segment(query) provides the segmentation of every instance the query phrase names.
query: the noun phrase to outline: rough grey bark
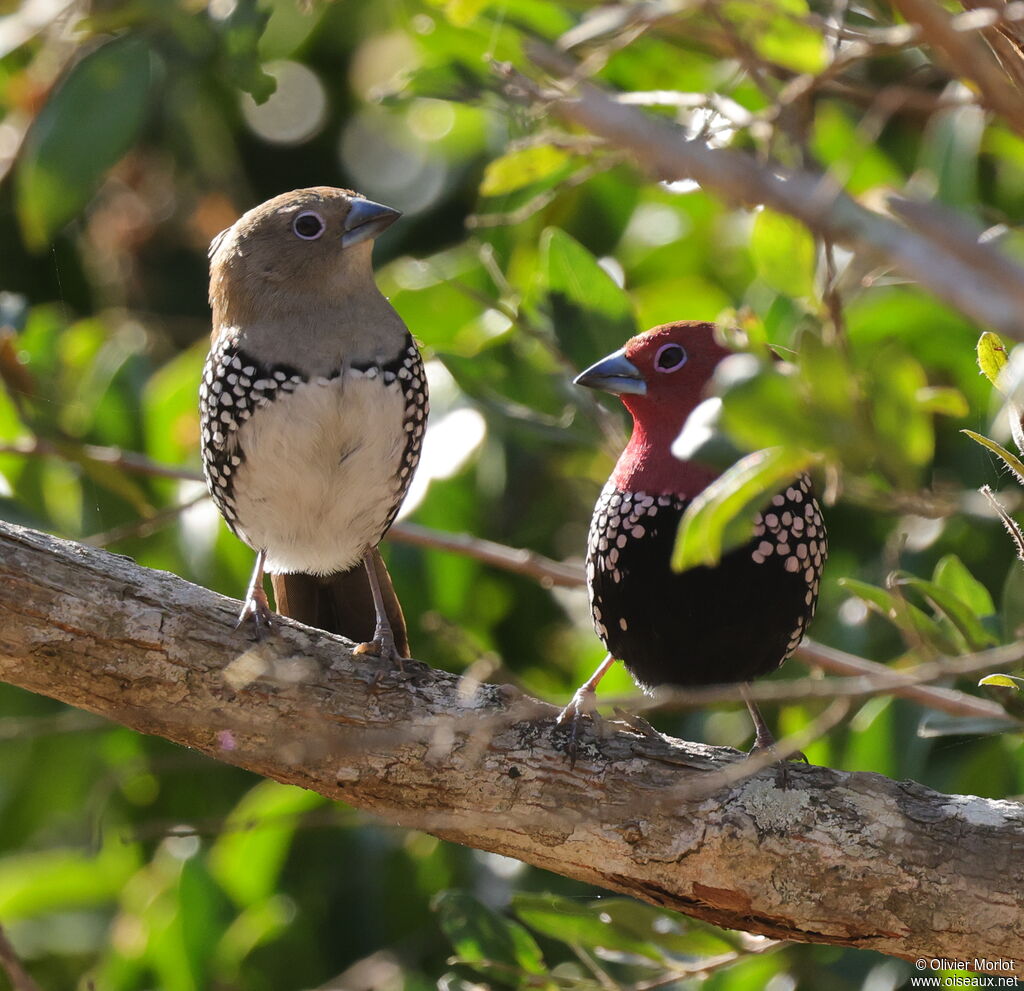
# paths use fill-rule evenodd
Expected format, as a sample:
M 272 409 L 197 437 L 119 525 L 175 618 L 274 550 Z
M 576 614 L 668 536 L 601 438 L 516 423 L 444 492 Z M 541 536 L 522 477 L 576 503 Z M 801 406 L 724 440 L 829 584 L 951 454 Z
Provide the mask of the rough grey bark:
M 303 786 L 445 839 L 502 854 L 713 922 L 779 938 L 869 948 L 902 957 L 1000 958 L 1024 967 L 1024 805 L 952 795 L 871 774 L 792 765 L 736 780 L 737 752 L 647 735 L 622 723 L 606 723 L 600 739 L 589 733 L 575 769 L 565 759 L 565 734 L 553 732 L 554 708 L 504 687 L 482 684 L 412 663 L 405 675 L 383 669 L 373 657 L 353 655 L 345 641 L 283 622 L 278 635 L 258 645 L 232 629 L 238 604 L 169 574 L 141 568 L 128 559 L 0 522 L 0 678 L 281 781 Z

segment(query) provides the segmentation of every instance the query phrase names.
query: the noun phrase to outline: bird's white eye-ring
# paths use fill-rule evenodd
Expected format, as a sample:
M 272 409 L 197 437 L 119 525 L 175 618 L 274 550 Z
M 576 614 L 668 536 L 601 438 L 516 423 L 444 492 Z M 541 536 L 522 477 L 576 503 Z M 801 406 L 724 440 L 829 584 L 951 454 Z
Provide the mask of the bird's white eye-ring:
M 316 211 L 304 211 L 296 216 L 292 223 L 292 229 L 299 238 L 306 240 L 315 240 L 322 236 L 326 226 L 322 217 Z
M 668 343 L 661 346 L 655 354 L 654 366 L 657 371 L 665 373 L 672 372 L 681 367 L 687 361 L 687 353 L 683 347 L 675 343 Z

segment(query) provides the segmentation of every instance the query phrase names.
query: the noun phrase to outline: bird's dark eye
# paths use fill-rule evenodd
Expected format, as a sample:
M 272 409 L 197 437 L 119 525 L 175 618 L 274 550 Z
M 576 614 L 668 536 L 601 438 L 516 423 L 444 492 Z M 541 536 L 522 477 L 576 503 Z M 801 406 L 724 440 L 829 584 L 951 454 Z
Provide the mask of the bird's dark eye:
M 299 237 L 306 240 L 313 240 L 319 238 L 325 230 L 325 224 L 323 218 L 317 213 L 313 211 L 306 211 L 296 216 L 292 224 L 293 231 Z
M 656 353 L 654 364 L 657 371 L 666 373 L 674 371 L 681 367 L 687 361 L 687 354 L 683 347 L 674 343 L 669 343 L 661 346 Z

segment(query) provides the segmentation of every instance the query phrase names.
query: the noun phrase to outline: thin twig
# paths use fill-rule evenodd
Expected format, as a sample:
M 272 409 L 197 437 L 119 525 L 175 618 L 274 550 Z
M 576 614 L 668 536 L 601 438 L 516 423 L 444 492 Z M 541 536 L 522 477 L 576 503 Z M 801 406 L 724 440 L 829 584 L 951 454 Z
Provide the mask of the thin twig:
M 39 986 L 25 968 L 1 926 L 0 927 L 0 964 L 11 983 L 12 991 L 41 991 Z
M 457 553 L 514 573 L 532 577 L 545 587 L 578 587 L 584 583 L 582 566 L 557 561 L 530 550 L 514 548 L 467 534 L 448 533 L 403 520 L 391 529 L 389 539 L 402 543 Z
M 76 444 L 72 442 L 56 442 L 37 436 L 30 439 L 9 444 L 0 444 L 0 454 L 10 454 L 33 457 L 43 457 L 52 456 L 75 462 L 90 461 L 122 469 L 131 473 L 182 480 L 202 481 L 203 477 L 201 471 L 156 462 L 144 455 L 119 448 L 87 444 Z
M 151 515 L 85 538 L 82 542 L 97 547 L 105 547 L 123 540 L 146 537 L 175 522 L 180 515 L 199 503 L 209 498 L 209 493 L 204 489 L 185 501 L 165 508 Z
M 862 698 L 882 694 L 903 695 L 909 690 L 915 700 L 951 714 L 1002 720 L 1009 726 L 1020 724 L 995 703 L 932 686 L 935 681 L 1018 667 L 1024 659 L 1024 643 L 1014 643 L 954 657 L 942 657 L 902 670 L 897 670 L 818 645 L 812 645 L 817 666 L 855 662 L 866 667 L 865 674 L 829 679 L 802 678 L 788 681 L 761 681 L 749 685 L 750 696 L 756 702 L 784 702 Z M 725 684 L 681 689 L 659 688 L 648 698 L 640 701 L 626 697 L 602 698 L 607 705 L 629 706 L 633 711 L 689 709 L 742 700 L 741 685 Z M 930 686 L 927 696 L 915 694 L 925 686 Z
M 1015 547 L 1018 559 L 1024 562 L 1024 532 L 1019 525 L 1010 515 L 988 485 L 984 485 L 979 490 L 985 497 L 1002 522 Z
M 933 0 L 894 0 L 896 6 L 906 19 L 919 27 L 925 41 L 943 55 L 956 75 L 963 76 L 974 82 L 986 107 L 997 113 L 1019 134 L 1024 134 L 1024 104 L 990 51 L 974 32 L 956 30 L 953 17 Z M 985 16 L 978 17 L 982 12 L 975 11 L 958 16 L 972 19 L 971 24 L 985 25 Z

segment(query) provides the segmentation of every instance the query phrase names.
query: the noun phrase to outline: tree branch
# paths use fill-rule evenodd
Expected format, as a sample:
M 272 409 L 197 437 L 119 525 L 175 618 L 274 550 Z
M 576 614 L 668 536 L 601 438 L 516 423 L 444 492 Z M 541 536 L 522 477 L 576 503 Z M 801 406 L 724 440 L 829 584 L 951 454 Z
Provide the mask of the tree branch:
M 957 217 L 957 228 L 942 239 L 932 238 L 925 229 L 946 229 L 953 215 L 935 205 L 896 203 L 902 212 L 913 219 L 914 230 L 879 212 L 872 211 L 844 192 L 832 177 L 756 161 L 753 157 L 733 150 L 711 148 L 697 139 L 688 139 L 680 128 L 666 120 L 621 103 L 600 88 L 573 79 L 574 63 L 561 54 L 535 44 L 529 51 L 538 66 L 562 78 L 557 89 L 547 90 L 509 66 L 500 66 L 510 99 L 531 104 L 608 141 L 615 148 L 631 151 L 641 167 L 658 180 L 691 179 L 731 203 L 749 206 L 762 205 L 797 218 L 817 234 L 866 254 L 880 256 L 941 299 L 976 320 L 1019 340 L 1024 336 L 1024 269 L 989 244 L 977 243 L 981 230 L 974 230 L 965 217 Z
M 258 645 L 232 630 L 237 603 L 164 573 L 140 568 L 128 559 L 7 524 L 0 524 L 0 678 L 275 779 L 299 785 L 376 813 L 391 822 L 518 859 L 716 923 L 778 938 L 868 948 L 903 957 L 1003 958 L 1024 966 L 1024 922 L 1018 896 L 1024 882 L 1024 807 L 1013 803 L 939 794 L 914 783 L 817 767 L 767 768 L 708 794 L 706 784 L 737 765 L 736 751 L 644 735 L 621 723 L 605 723 L 600 737 L 587 734 L 574 772 L 565 757 L 566 734 L 553 728 L 554 708 L 516 692 L 412 664 L 404 676 L 381 668 L 373 658 L 352 655 L 347 642 L 282 620 L 277 635 Z

